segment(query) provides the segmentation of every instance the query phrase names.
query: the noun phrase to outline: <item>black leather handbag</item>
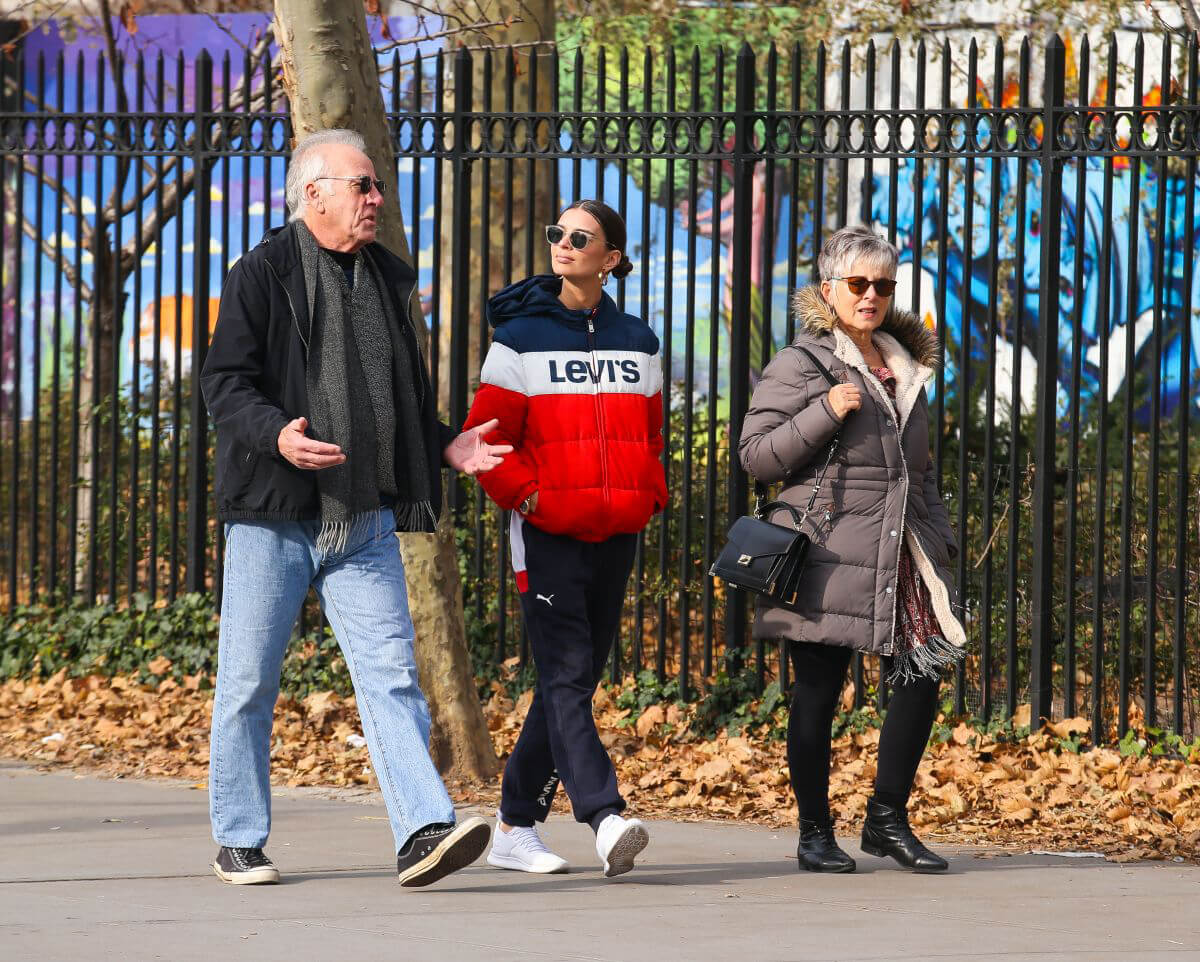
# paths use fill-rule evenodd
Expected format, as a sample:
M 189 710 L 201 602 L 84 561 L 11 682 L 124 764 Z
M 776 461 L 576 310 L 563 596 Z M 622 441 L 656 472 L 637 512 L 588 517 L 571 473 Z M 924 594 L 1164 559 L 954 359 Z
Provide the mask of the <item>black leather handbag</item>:
M 762 482 L 755 481 L 756 506 L 753 515 L 739 517 L 728 532 L 727 543 L 711 566 L 709 574 L 733 586 L 759 594 L 774 604 L 786 607 L 795 606 L 811 540 L 802 527 L 815 504 L 819 490 L 837 447 L 837 434 L 830 440 L 828 453 L 803 513 L 784 501 L 765 501 L 769 490 Z M 817 358 L 805 348 L 797 348 L 805 352 L 832 386 L 839 383 Z M 791 526 L 769 522 L 766 517 L 776 510 L 787 510 L 791 519 Z

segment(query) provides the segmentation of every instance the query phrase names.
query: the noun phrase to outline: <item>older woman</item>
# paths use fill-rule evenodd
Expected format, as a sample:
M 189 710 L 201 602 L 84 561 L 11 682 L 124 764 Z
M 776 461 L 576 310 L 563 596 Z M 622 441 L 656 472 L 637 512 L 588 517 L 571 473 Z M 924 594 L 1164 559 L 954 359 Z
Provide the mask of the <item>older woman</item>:
M 794 607 L 759 607 L 754 636 L 788 640 L 795 678 L 788 732 L 788 764 L 799 811 L 799 866 L 808 871 L 851 872 L 856 863 L 836 844 L 828 801 L 832 719 L 854 650 L 880 655 L 893 690 L 880 737 L 875 785 L 862 833 L 863 852 L 892 857 L 908 868 L 925 872 L 946 870 L 948 864 L 922 844 L 909 827 L 906 802 L 937 711 L 940 672 L 962 658 L 966 634 L 955 613 L 955 595 L 948 566 L 958 549 L 936 482 L 929 450 L 929 413 L 924 387 L 940 359 L 936 338 L 914 315 L 894 308 L 897 249 L 862 226 L 839 230 L 824 242 L 819 256 L 820 286 L 799 290 L 792 299 L 799 332 L 792 347 L 781 350 L 764 371 L 743 426 L 739 451 L 742 466 L 761 482 L 784 482 L 780 499 L 804 507 L 833 441 L 838 447 L 824 478 L 809 526 L 813 544 Z M 841 383 L 831 388 L 814 357 Z

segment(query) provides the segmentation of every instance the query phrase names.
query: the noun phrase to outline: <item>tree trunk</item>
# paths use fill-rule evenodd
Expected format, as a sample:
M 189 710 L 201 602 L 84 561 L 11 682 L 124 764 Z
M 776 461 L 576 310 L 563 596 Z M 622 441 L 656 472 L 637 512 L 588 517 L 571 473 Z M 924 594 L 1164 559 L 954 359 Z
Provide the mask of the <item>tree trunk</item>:
M 338 127 L 355 129 L 366 139 L 368 155 L 386 186 L 378 240 L 405 260 L 411 261 L 397 197 L 396 167 L 387 129 L 386 115 L 362 3 L 334 0 L 275 0 L 275 28 L 294 128 L 299 139 L 314 131 Z M 474 781 L 493 778 L 499 768 L 479 701 L 467 645 L 453 527 L 447 511 L 435 535 L 404 535 L 400 537 L 416 637 L 417 668 L 432 716 L 431 753 L 442 775 Z M 409 311 L 414 323 L 422 316 L 415 297 Z M 428 336 L 423 324 L 416 326 L 426 344 Z
M 447 232 L 442 248 L 443 277 L 451 277 L 453 258 L 465 254 L 472 260 L 470 276 L 484 286 L 467 292 L 470 302 L 468 365 L 473 379 L 487 347 L 482 338 L 482 303 L 510 280 L 505 271 L 505 244 L 511 244 L 513 280 L 549 269 L 541 228 L 556 219 L 558 199 L 554 192 L 554 160 L 520 161 L 515 164 L 513 180 L 506 180 L 503 163 L 491 162 L 489 196 L 483 197 L 482 162 L 474 163 L 472 173 L 472 241 L 465 252 L 453 249 Z M 466 37 L 472 48 L 474 82 L 471 101 L 474 112 L 482 111 L 489 99 L 494 113 L 506 110 L 509 50 L 512 46 L 513 104 L 518 115 L 527 111 L 550 112 L 554 79 L 549 46 L 555 39 L 555 0 L 462 0 L 457 8 L 468 23 L 503 23 L 513 18 L 508 26 L 472 30 Z M 448 285 L 443 293 L 440 349 L 443 359 L 450 356 L 452 300 L 457 293 Z M 487 277 L 482 277 L 481 236 L 483 203 L 489 210 Z M 453 177 L 445 177 L 441 201 L 447 218 L 454 208 Z M 531 53 L 538 51 L 537 103 L 530 109 Z M 439 401 L 449 409 L 449 376 L 439 378 Z M 525 242 L 530 228 L 534 234 L 534 263 L 525 262 Z M 485 89 L 484 61 L 489 43 L 492 65 L 490 90 Z M 453 90 L 453 55 L 446 58 L 447 90 Z M 528 170 L 533 167 L 533 207 L 530 213 Z M 511 222 L 506 221 L 506 205 L 511 201 L 513 213 Z
M 116 351 L 121 338 L 124 296 L 120 305 L 114 303 L 114 272 L 121 270 L 121 258 L 112 250 L 102 212 L 98 212 L 95 230 L 102 241 L 102 248 L 95 255 L 91 297 L 88 302 L 88 315 L 95 323 L 86 340 L 86 353 L 81 360 L 79 454 L 77 482 L 74 491 L 76 507 L 76 525 L 74 536 L 76 545 L 75 590 L 79 594 L 87 596 L 89 584 L 93 584 L 98 598 L 112 603 L 100 570 L 92 571 L 91 542 L 102 537 L 92 510 L 92 489 L 96 491 L 97 505 L 102 495 L 100 484 L 106 467 L 111 472 L 110 485 L 118 482 L 111 442 L 111 419 L 120 415 L 112 409 L 111 400 L 116 379 Z M 96 560 L 100 562 L 104 551 L 115 550 L 115 546 L 98 545 Z M 96 458 L 91 457 L 94 443 L 98 454 Z M 121 273 L 122 289 L 126 275 Z

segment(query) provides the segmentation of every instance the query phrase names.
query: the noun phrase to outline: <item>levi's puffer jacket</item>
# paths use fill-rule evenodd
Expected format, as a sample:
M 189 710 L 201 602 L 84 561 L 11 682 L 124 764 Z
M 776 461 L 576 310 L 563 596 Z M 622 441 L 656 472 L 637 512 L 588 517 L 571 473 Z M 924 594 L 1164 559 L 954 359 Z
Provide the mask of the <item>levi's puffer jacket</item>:
M 643 320 L 621 312 L 606 293 L 593 311 L 570 310 L 557 298 L 563 281 L 554 275 L 537 275 L 503 289 L 488 301 L 487 315 L 494 337 L 481 371 L 481 381 L 464 428 L 498 418 L 500 423 L 488 442 L 513 444 L 514 450 L 498 467 L 477 477 L 486 492 L 501 508 L 514 509 L 536 490 L 537 506 L 526 520 L 544 531 L 596 543 L 617 534 L 638 532 L 667 501 L 662 455 L 662 375 L 658 338 Z

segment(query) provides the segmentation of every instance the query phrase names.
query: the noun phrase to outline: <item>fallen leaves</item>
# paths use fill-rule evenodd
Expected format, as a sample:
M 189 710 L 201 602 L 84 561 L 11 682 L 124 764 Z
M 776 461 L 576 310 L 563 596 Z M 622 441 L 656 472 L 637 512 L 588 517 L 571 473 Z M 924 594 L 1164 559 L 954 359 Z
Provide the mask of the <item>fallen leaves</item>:
M 1086 736 L 1091 734 L 1091 721 L 1081 717 L 1074 717 L 1046 725 L 1048 731 L 1060 738 L 1069 739 L 1082 735 Z
M 1100 852 L 1116 860 L 1178 857 L 1200 859 L 1200 765 L 1179 759 L 1124 756 L 1106 747 L 1077 753 L 1060 750 L 1057 741 L 1090 734 L 1086 719 L 1067 719 L 1017 741 L 1001 741 L 960 723 L 943 743 L 932 743 L 917 773 L 910 816 L 915 827 L 932 841 L 978 844 L 1013 849 Z M 40 765 L 91 768 L 129 777 L 178 777 L 203 788 L 207 771 L 212 692 L 201 675 L 145 687 L 130 678 L 68 678 L 62 672 L 43 680 L 10 681 L 0 686 L 0 754 Z M 728 818 L 780 827 L 795 827 L 795 813 L 783 743 L 724 733 L 705 741 L 687 728 L 687 709 L 674 705 L 650 705 L 631 724 L 629 708 L 619 708 L 611 690 L 602 687 L 593 701 L 602 740 L 612 755 L 620 783 L 637 814 L 685 820 Z M 318 691 L 301 700 L 281 699 L 276 708 L 272 753 L 272 776 L 277 785 L 376 786 L 353 697 Z M 833 741 L 830 802 L 841 831 L 858 830 L 875 775 L 879 730 L 868 728 L 844 733 Z M 529 691 L 512 700 L 498 684 L 484 711 L 499 756 L 511 752 L 533 695 Z M 448 786 L 457 800 L 492 807 L 498 802 L 498 783 L 485 786 L 455 783 Z

